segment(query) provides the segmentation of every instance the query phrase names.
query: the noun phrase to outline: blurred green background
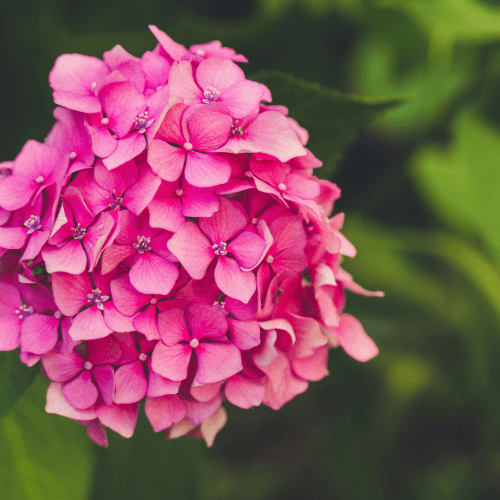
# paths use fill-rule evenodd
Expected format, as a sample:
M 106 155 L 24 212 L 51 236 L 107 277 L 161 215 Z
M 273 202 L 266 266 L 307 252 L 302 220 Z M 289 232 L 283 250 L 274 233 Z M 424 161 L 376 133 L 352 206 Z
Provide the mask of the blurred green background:
M 146 26 L 152 22 L 185 46 L 217 39 L 247 56 L 246 75 L 275 68 L 323 86 L 374 97 L 403 96 L 408 101 L 361 131 L 357 140 L 329 172 L 344 193 L 335 210 L 346 212 L 345 233 L 358 249 L 358 256 L 344 265 L 364 287 L 387 292 L 384 300 L 348 295 L 347 312 L 357 315 L 380 348 L 379 356 L 367 364 L 357 363 L 340 350 L 330 351 L 329 378 L 316 383 L 277 412 L 265 407 L 243 410 L 226 404 L 230 419 L 210 450 L 190 437 L 166 443 L 142 418 L 132 441 L 112 434 L 109 450 L 102 450 L 86 439 L 84 428 L 59 416 L 44 414 L 43 380 L 39 380 L 0 423 L 0 498 L 8 500 L 125 499 L 279 500 L 498 499 L 500 495 L 500 181 L 500 0 L 352 0 L 172 1 L 28 0 L 0 3 L 0 60 L 2 71 L 1 160 L 12 160 L 29 137 L 42 141 L 52 125 L 53 102 L 47 78 L 57 55 L 75 52 L 98 56 L 118 43 L 137 56 L 157 43 Z

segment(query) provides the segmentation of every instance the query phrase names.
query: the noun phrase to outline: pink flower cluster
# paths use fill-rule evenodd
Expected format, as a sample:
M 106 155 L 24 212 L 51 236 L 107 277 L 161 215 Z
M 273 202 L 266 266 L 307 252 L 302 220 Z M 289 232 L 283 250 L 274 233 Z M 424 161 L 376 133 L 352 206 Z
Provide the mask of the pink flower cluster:
M 276 410 L 308 387 L 308 383 L 327 376 L 327 348 L 339 346 L 360 362 L 376 356 L 378 349 L 356 318 L 344 313 L 345 290 L 380 296 L 381 292 L 366 292 L 341 267 L 342 256 L 354 257 L 356 250 L 341 233 L 343 213 L 330 217 L 341 190 L 333 183 L 314 177 L 313 170 L 323 164 L 305 147 L 309 137 L 283 106 L 268 105 L 272 98 L 268 87 L 247 79 L 237 63 L 247 59 L 216 41 L 186 49 L 154 26 L 149 27 L 159 42 L 154 50 L 136 58 L 117 45 L 100 59 L 77 54 L 60 55 L 50 74 L 57 121 L 43 144 L 30 139 L 13 162 L 0 163 L 0 350 L 20 349 L 20 359 L 29 367 L 41 360 L 44 373 L 52 382 L 48 390 L 46 410 L 84 423 L 92 440 L 106 445 L 106 426 L 126 437 L 132 437 L 141 400 L 153 429 L 172 438 L 187 434 L 204 438 L 210 446 L 226 420 L 223 400 L 245 409 L 262 403 Z

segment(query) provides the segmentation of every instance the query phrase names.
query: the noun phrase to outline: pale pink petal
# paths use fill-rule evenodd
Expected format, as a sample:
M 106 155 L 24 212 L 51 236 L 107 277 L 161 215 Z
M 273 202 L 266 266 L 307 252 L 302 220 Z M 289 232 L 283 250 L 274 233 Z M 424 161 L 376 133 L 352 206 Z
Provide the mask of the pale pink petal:
M 209 241 L 200 230 L 197 225 L 190 221 L 186 221 L 172 237 L 167 244 L 168 249 L 178 258 L 182 265 L 192 278 L 199 280 L 203 278 L 208 267 L 215 255 Z
M 212 399 L 219 391 L 223 381 L 213 383 L 205 384 L 198 384 L 194 379 L 190 392 L 191 396 L 198 401 L 202 402 L 206 402 Z
M 219 392 L 211 401 L 205 402 L 186 401 L 187 410 L 186 417 L 194 423 L 199 424 L 206 419 L 213 415 L 220 406 L 222 402 L 222 397 Z
M 232 376 L 243 369 L 240 352 L 233 344 L 211 343 L 202 342 L 195 350 L 198 360 L 198 368 L 195 377 L 198 382 L 202 384 L 216 382 Z
M 113 398 L 113 401 L 118 404 L 128 404 L 140 401 L 146 394 L 148 383 L 144 371 L 143 361 L 137 360 L 135 362 L 119 367 L 115 374 L 115 394 Z
M 306 380 L 313 381 L 318 381 L 328 375 L 327 361 L 328 355 L 328 347 L 324 346 L 316 350 L 314 354 L 304 358 L 300 358 L 292 360 L 293 371 L 300 377 Z
M 112 330 L 106 326 L 102 312 L 94 305 L 75 316 L 72 323 L 69 333 L 73 340 L 86 340 L 103 338 L 112 333 Z
M 168 439 L 175 439 L 183 436 L 188 434 L 196 429 L 197 425 L 190 420 L 186 418 L 180 422 L 173 424 L 170 428 L 166 430 L 166 435 Z
M 340 325 L 335 331 L 335 335 L 338 342 L 348 355 L 352 357 L 358 361 L 365 362 L 371 359 L 377 355 L 379 351 L 375 343 L 366 333 L 360 322 L 354 317 L 348 314 L 343 314 L 340 318 Z
M 186 151 L 182 148 L 173 147 L 162 140 L 157 139 L 153 139 L 148 148 L 148 162 L 151 166 L 152 170 L 161 178 L 167 181 L 174 181 L 178 179 L 182 172 L 186 158 Z
M 228 379 L 225 386 L 225 395 L 229 402 L 244 409 L 248 409 L 254 406 L 259 406 L 262 402 L 265 391 L 265 385 L 258 380 L 252 379 L 240 374 L 236 374 Z
M 223 157 L 217 154 L 199 153 L 190 150 L 186 156 L 185 179 L 194 186 L 199 187 L 210 187 L 220 185 L 225 183 L 229 180 L 231 172 L 231 167 L 229 162 Z M 174 179 L 165 179 L 166 180 L 176 180 Z M 162 175 L 157 172 L 160 176 Z
M 158 316 L 158 328 L 162 341 L 168 346 L 174 346 L 183 341 L 189 342 L 191 339 L 186 320 L 184 309 L 172 308 L 174 309 L 168 309 L 162 312 Z
M 176 265 L 169 261 L 150 252 L 146 252 L 135 262 L 130 271 L 130 280 L 132 284 L 139 292 L 147 294 L 158 294 L 167 295 L 172 289 L 179 275 L 179 271 Z
M 227 414 L 224 408 L 220 407 L 215 413 L 201 423 L 199 431 L 202 437 L 205 441 L 208 448 L 212 447 L 214 442 L 215 438 L 220 430 L 224 427 L 227 421 Z
M 299 174 L 292 173 L 287 176 L 285 182 L 287 188 L 286 190 L 287 194 L 294 195 L 304 199 L 313 199 L 320 195 L 320 185 L 317 178 L 313 177 L 309 178 L 303 176 Z
M 261 341 L 260 328 L 259 324 L 256 320 L 244 321 L 228 317 L 227 320 L 229 327 L 230 337 L 233 344 L 240 350 L 248 350 L 259 345 Z
M 62 388 L 62 392 L 66 400 L 75 408 L 79 410 L 83 410 L 88 408 L 96 402 L 98 397 L 98 390 L 92 380 L 90 370 L 84 370 L 80 375 L 71 381 L 64 384 Z
M 114 381 L 114 372 L 113 368 L 109 365 L 102 366 L 95 366 L 92 370 L 92 374 L 94 377 L 102 397 L 102 398 L 106 405 L 111 405 L 113 401 L 113 396 L 115 388 Z
M 187 322 L 193 338 L 200 339 L 221 340 L 225 338 L 228 327 L 225 315 L 221 308 L 203 303 L 193 303 L 186 307 L 186 314 Z
M 155 432 L 159 432 L 166 429 L 176 423 L 182 421 L 186 414 L 186 404 L 176 395 L 167 395 L 159 397 L 149 397 L 146 399 L 145 412 Z
M 166 378 L 176 381 L 184 380 L 187 376 L 188 366 L 191 356 L 191 347 L 186 344 L 178 344 L 174 346 L 166 346 L 163 342 L 159 342 L 153 351 L 152 360 L 152 370 Z
M 96 414 L 102 424 L 116 432 L 125 438 L 129 438 L 132 437 L 137 422 L 139 405 L 137 404 L 114 404 L 110 406 L 100 404 L 96 409 Z
M 218 259 L 214 275 L 217 285 L 222 292 L 229 296 L 239 300 L 247 304 L 256 290 L 256 276 L 250 271 L 242 271 L 237 262 L 233 259 L 221 256 Z
M 82 410 L 78 410 L 71 406 L 65 398 L 62 392 L 62 383 L 52 382 L 47 391 L 45 411 L 49 413 L 57 414 L 65 417 L 83 421 L 92 420 L 96 418 L 96 414 L 93 408 Z

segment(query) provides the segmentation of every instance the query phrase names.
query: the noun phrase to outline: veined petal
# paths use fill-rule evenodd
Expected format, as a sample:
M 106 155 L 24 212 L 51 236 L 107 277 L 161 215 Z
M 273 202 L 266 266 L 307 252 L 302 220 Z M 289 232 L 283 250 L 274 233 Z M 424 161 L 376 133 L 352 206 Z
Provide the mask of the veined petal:
M 256 276 L 250 271 L 242 271 L 236 260 L 222 256 L 219 256 L 214 275 L 216 283 L 222 292 L 229 296 L 246 303 L 250 300 L 256 289 Z
M 158 342 L 153 352 L 152 359 L 152 369 L 157 373 L 164 377 L 174 381 L 182 381 L 187 377 L 189 361 L 190 361 L 192 349 L 188 344 L 177 344 L 173 346 L 167 346 L 162 342 Z
M 169 261 L 161 257 L 150 252 L 146 252 L 139 257 L 130 270 L 130 280 L 132 284 L 139 292 L 147 294 L 156 294 L 167 295 L 172 289 L 179 275 L 179 271 L 176 265 Z
M 208 343 L 202 342 L 195 350 L 198 360 L 198 368 L 195 377 L 198 382 L 203 384 L 217 382 L 227 378 L 241 371 L 243 367 L 240 352 L 233 344 L 219 343 Z

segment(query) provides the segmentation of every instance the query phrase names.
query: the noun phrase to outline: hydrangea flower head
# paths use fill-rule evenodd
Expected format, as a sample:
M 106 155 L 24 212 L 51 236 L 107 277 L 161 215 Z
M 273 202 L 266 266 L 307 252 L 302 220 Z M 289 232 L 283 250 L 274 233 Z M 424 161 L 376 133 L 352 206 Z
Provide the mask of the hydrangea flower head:
M 29 140 L 13 162 L 2 163 L 0 179 L 0 303 L 0 351 L 17 349 L 27 367 L 40 363 L 50 381 L 46 409 L 85 424 L 90 437 L 100 445 L 107 445 L 106 428 L 131 438 L 142 399 L 153 430 L 173 439 L 187 434 L 204 439 L 210 447 L 228 417 L 222 405 L 228 403 L 246 409 L 264 404 L 276 410 L 326 375 L 329 348 L 340 347 L 350 356 L 363 363 L 377 355 L 378 349 L 356 318 L 344 312 L 346 290 L 379 297 L 383 293 L 365 291 L 341 266 L 343 257 L 355 257 L 356 249 L 342 234 L 343 214 L 331 215 L 341 190 L 330 181 L 318 179 L 312 172 L 323 164 L 306 147 L 309 133 L 290 117 L 285 107 L 270 104 L 272 95 L 265 85 L 248 79 L 238 64 L 247 59 L 216 41 L 186 49 L 156 27 L 149 26 L 159 44 L 139 58 L 117 45 L 100 59 L 78 54 L 60 55 L 49 76 L 55 104 L 55 124 L 44 144 Z

